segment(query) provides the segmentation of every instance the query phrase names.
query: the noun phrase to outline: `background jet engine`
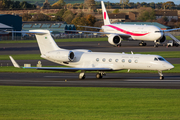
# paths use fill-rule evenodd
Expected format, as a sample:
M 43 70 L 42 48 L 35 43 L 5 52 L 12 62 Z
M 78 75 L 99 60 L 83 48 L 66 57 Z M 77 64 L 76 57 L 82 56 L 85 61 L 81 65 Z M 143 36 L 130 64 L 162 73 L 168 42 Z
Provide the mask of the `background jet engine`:
M 110 34 L 112 35 L 108 36 L 108 42 L 112 45 L 113 45 L 117 46 L 121 44 L 121 42 L 122 38 L 118 35 L 114 34 Z
M 160 44 L 165 42 L 166 40 L 165 34 L 164 36 L 163 34 L 162 38 L 161 38 L 157 40 L 156 39 L 156 43 Z

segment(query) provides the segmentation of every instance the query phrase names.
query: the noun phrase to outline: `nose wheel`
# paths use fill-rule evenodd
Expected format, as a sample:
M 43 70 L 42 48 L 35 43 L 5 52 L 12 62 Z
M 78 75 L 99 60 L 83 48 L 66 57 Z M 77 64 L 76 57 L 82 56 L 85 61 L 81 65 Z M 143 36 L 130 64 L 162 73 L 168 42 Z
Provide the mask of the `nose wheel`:
M 139 43 L 139 46 L 146 46 L 147 44 L 142 41 L 142 42 Z
M 163 80 L 164 78 L 164 77 L 162 73 L 162 71 L 158 71 L 158 72 L 160 76 L 160 78 L 158 79 Z

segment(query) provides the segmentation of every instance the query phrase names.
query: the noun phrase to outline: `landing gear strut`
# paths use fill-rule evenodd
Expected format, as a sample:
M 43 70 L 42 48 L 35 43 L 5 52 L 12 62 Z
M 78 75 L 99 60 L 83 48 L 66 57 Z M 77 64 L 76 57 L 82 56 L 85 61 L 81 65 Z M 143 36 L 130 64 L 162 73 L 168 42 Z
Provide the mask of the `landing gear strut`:
M 162 71 L 158 71 L 158 72 L 160 76 L 160 78 L 158 79 L 163 80 L 164 78 L 164 77 L 162 73 Z
M 79 75 L 79 79 L 85 79 L 85 71 L 82 71 Z
M 99 79 L 100 79 L 104 76 L 102 75 L 107 75 L 103 72 L 100 72 L 96 74 L 96 78 Z
M 154 47 L 158 47 L 158 43 L 155 42 L 154 45 Z
M 144 43 L 144 41 L 143 41 L 139 43 L 139 46 L 146 46 L 148 44 Z

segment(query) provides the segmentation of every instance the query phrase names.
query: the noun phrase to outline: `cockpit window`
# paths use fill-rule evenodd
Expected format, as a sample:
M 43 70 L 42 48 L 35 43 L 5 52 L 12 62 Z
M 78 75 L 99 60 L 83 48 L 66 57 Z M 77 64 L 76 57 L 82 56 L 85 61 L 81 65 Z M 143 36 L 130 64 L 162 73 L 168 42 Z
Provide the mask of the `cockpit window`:
M 158 59 L 156 58 L 154 58 L 154 61 L 158 61 Z
M 158 60 L 161 61 L 165 61 L 165 59 L 161 57 L 159 57 Z

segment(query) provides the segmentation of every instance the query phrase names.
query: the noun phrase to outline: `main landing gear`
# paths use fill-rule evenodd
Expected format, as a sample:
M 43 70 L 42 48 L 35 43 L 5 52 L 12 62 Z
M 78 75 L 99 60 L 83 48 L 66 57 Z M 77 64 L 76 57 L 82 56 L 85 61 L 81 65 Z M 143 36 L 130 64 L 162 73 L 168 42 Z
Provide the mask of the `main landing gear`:
M 84 71 L 79 74 L 79 79 L 85 79 L 85 71 Z
M 162 73 L 162 71 L 158 71 L 158 72 L 160 76 L 160 78 L 158 79 L 163 80 L 164 78 L 164 77 Z
M 143 41 L 139 43 L 139 46 L 146 46 L 148 44 L 144 43 L 144 41 Z
M 100 79 L 107 74 L 103 73 L 105 72 L 100 72 L 96 74 L 96 78 L 99 79 Z M 79 79 L 85 79 L 85 71 L 82 71 L 79 75 Z
M 155 42 L 154 45 L 154 47 L 158 47 L 158 43 Z
M 104 76 L 103 75 L 105 76 L 106 74 L 103 72 L 100 72 L 96 74 L 96 78 L 99 79 L 100 79 Z

